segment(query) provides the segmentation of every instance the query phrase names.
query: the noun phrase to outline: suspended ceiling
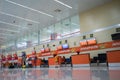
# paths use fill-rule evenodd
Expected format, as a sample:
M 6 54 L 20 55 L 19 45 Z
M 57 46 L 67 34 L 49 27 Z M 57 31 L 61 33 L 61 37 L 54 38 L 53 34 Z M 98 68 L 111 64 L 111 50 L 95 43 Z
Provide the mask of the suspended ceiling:
M 31 32 L 37 31 L 39 29 L 43 28 L 47 26 L 55 23 L 61 20 L 76 14 L 78 13 L 89 9 L 103 4 L 112 0 L 0 0 L 0 43 L 1 45 L 8 41 L 12 39 L 16 39 L 22 36 Z M 65 5 L 62 4 L 67 4 L 67 6 Z M 59 3 L 62 2 L 64 3 Z M 61 2 L 58 2 L 59 1 Z

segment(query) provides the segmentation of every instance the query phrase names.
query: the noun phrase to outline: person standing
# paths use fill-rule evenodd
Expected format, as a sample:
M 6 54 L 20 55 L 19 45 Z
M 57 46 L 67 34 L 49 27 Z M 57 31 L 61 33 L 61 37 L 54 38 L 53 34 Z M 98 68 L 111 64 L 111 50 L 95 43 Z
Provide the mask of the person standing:
M 26 52 L 22 52 L 22 67 L 25 68 L 26 66 Z
M 52 55 L 54 56 L 55 62 L 55 67 L 58 68 L 59 62 L 59 56 L 58 58 L 57 54 Z

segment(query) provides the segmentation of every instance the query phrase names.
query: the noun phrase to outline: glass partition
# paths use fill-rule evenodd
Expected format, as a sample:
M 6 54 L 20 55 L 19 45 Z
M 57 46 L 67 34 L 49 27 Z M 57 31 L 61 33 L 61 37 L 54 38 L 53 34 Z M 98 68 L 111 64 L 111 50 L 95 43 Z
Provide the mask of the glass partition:
M 6 49 L 7 52 L 11 51 L 15 51 L 17 46 L 17 50 L 24 49 L 28 47 L 34 46 L 39 44 L 37 43 L 50 42 L 51 40 L 51 34 L 53 33 L 57 33 L 56 40 L 59 39 L 60 39 L 76 35 L 79 35 L 80 33 L 80 24 L 79 15 L 75 15 L 75 16 L 62 20 L 59 22 L 55 24 L 51 25 L 47 27 L 45 27 L 35 32 L 33 32 L 26 34 L 22 37 L 21 37 L 16 40 L 11 41 L 4 46 L 7 46 Z M 38 26 L 40 26 L 39 24 Z M 39 31 L 41 32 L 38 32 Z

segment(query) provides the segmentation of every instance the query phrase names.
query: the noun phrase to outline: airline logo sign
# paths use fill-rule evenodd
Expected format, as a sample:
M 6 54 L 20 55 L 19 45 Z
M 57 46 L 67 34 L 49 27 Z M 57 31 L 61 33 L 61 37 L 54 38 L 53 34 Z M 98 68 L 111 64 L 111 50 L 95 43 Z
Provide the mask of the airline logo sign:
M 72 48 L 71 51 L 71 52 L 75 52 L 76 50 L 76 48 Z
M 40 55 L 44 56 L 50 56 L 51 55 L 50 51 L 49 53 L 44 53 Z
M 113 42 L 112 45 L 114 47 L 120 47 L 120 41 L 116 42 Z
M 80 51 L 88 51 L 93 50 L 104 49 L 109 48 L 120 47 L 120 41 L 111 41 L 113 42 L 109 42 L 101 43 L 96 45 L 83 47 L 80 48 Z
M 116 41 L 113 41 L 109 42 L 101 43 L 94 45 L 82 47 L 75 47 L 64 50 L 59 51 L 55 50 L 57 51 L 52 51 L 47 53 L 43 53 L 39 55 L 40 57 L 40 55 L 43 56 L 49 56 L 55 54 L 62 54 L 73 53 L 79 51 L 88 51 L 101 49 L 105 49 L 109 48 L 120 47 L 120 40 Z
M 70 48 L 70 52 L 74 53 L 75 52 L 80 51 L 80 47 L 72 47 L 74 48 Z
M 86 51 L 91 50 L 95 50 L 99 49 L 99 46 L 98 45 L 94 45 L 92 46 L 88 46 L 80 48 L 80 51 Z
M 58 51 L 57 54 L 67 53 L 71 52 L 69 49 L 67 50 Z

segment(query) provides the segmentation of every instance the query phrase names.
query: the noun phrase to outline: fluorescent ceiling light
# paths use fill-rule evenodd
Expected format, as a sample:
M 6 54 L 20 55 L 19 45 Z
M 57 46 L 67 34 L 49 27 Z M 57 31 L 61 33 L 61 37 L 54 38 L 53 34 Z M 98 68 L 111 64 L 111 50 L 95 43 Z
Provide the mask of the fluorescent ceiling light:
M 42 14 L 46 15 L 50 17 L 52 17 L 54 16 L 41 11 L 35 9 L 22 5 L 9 0 L 4 0 L 12 4 L 25 8 L 39 13 Z
M 71 9 L 72 9 L 72 7 L 58 0 L 53 0 L 55 1 Z
M 76 26 L 81 26 L 75 23 L 71 23 Z
M 27 21 L 39 24 L 41 22 L 31 20 L 29 19 L 25 19 L 25 18 L 14 15 L 10 14 L 0 11 L 0 13 L 5 15 L 17 18 Z
M 12 32 L 19 33 L 19 31 L 12 30 L 0 28 L 0 30 Z
M 75 29 L 74 32 L 80 31 L 80 29 Z
M 0 21 L 0 23 L 1 23 L 13 26 L 21 28 L 25 28 L 27 27 L 22 27 L 18 25 L 13 24 L 2 21 Z
M 13 35 L 12 35 L 4 33 L 0 33 L 0 37 L 2 35 L 11 36 L 15 36 Z M 1 29 L 0 28 L 0 30 L 1 30 Z

